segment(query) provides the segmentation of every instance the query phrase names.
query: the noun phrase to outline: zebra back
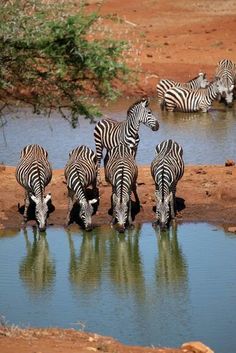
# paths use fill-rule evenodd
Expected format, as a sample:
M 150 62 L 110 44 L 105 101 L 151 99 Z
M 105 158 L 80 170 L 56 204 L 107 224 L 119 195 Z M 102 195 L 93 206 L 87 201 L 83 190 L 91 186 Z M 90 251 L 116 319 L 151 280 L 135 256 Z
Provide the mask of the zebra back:
M 95 182 L 96 182 L 98 166 L 97 165 L 97 157 L 93 150 L 86 146 L 83 145 L 73 149 L 69 154 L 69 159 L 65 167 L 64 174 L 67 182 L 67 186 L 76 193 L 81 185 L 83 190 Z
M 107 156 L 105 166 L 105 172 L 106 180 L 110 182 L 113 187 L 115 188 L 118 193 L 126 192 L 130 193 L 132 184 L 136 181 L 138 174 L 138 170 L 137 165 L 134 158 L 134 150 L 124 145 L 116 146 L 107 152 Z
M 41 146 L 36 144 L 32 144 L 24 147 L 21 152 L 20 157 L 20 161 L 16 168 L 16 178 L 19 184 L 24 187 L 27 191 L 36 196 L 43 197 L 44 190 L 51 180 L 52 176 L 52 169 L 50 164 L 48 160 L 48 154 L 46 150 Z
M 165 140 L 156 146 L 156 155 L 151 164 L 151 173 L 154 180 L 157 188 L 159 191 L 160 197 L 163 201 L 165 197 L 169 195 L 170 192 L 175 192 L 175 188 L 177 183 L 183 175 L 184 171 L 183 150 L 181 146 L 176 142 L 172 140 Z

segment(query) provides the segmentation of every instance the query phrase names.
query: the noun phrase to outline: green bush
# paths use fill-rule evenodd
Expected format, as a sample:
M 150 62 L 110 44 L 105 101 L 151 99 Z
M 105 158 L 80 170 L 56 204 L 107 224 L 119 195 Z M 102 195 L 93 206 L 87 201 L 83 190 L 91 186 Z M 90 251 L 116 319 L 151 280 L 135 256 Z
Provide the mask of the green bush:
M 88 39 L 88 35 L 95 32 L 93 28 L 99 18 L 99 14 L 93 13 L 88 15 L 84 14 L 84 7 L 80 7 L 71 15 L 66 5 L 53 3 L 46 4 L 40 1 L 27 1 L 14 0 L 6 1 L 1 5 L 0 18 L 0 99 L 4 104 L 10 97 L 22 102 L 32 104 L 35 113 L 43 112 L 49 115 L 52 110 L 58 110 L 64 118 L 68 118 L 74 128 L 77 124 L 80 115 L 92 120 L 94 116 L 98 116 L 100 112 L 96 105 L 89 103 L 88 97 L 93 95 L 106 99 L 115 99 L 119 93 L 114 87 L 114 80 L 125 80 L 130 72 L 122 58 L 127 46 L 126 42 L 103 38 L 106 36 L 93 36 Z

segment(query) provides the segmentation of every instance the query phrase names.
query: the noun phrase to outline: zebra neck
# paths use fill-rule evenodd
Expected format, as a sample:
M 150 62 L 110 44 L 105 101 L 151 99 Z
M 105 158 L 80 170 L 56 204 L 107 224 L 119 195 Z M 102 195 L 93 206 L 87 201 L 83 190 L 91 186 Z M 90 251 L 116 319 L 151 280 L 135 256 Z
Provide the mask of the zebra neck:
M 30 183 L 30 187 L 33 195 L 39 199 L 43 200 L 44 188 L 45 183 L 44 182 L 44 176 L 40 171 L 40 170 L 39 166 L 37 166 L 34 171 L 34 173 L 31 178 Z

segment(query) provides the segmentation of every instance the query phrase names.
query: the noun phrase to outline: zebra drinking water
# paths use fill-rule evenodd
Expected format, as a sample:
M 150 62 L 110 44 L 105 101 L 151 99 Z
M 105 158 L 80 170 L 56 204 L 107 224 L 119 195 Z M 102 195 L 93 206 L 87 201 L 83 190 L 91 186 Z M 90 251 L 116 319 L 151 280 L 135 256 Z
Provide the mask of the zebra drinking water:
M 160 224 L 161 229 L 166 227 L 171 219 L 174 219 L 176 210 L 176 202 L 175 197 L 177 184 L 183 175 L 184 171 L 183 150 L 181 146 L 176 142 L 172 140 L 165 140 L 156 146 L 156 155 L 151 164 L 151 174 L 155 184 L 156 210 L 156 222 L 154 223 Z
M 93 150 L 86 146 L 82 145 L 72 150 L 69 154 L 69 159 L 65 167 L 64 173 L 67 184 L 68 194 L 68 203 L 67 224 L 71 223 L 70 222 L 70 216 L 72 208 L 76 202 L 79 207 L 79 218 L 82 222 L 83 225 L 86 230 L 92 230 L 92 225 L 91 218 L 94 212 L 93 205 L 98 202 L 98 190 L 96 186 L 97 180 L 97 159 L 96 155 Z M 87 187 L 92 186 L 92 192 L 95 197 L 89 200 Z
M 159 124 L 156 118 L 149 107 L 149 101 L 146 97 L 134 103 L 134 104 L 129 107 L 127 114 L 127 120 L 120 122 L 109 119 L 103 119 L 97 122 L 94 131 L 94 136 L 98 161 L 98 173 L 100 168 L 102 157 L 102 152 L 104 147 L 108 150 L 120 144 L 123 144 L 133 149 L 134 149 L 136 155 L 138 144 L 140 139 L 138 134 L 140 123 L 143 123 L 154 131 L 157 131 L 159 128 Z
M 134 157 L 134 151 L 129 147 L 125 145 L 120 145 L 108 150 L 107 155 L 105 162 L 105 176 L 106 180 L 110 183 L 112 187 L 112 191 L 111 202 L 113 215 L 112 222 L 113 224 L 117 222 L 119 232 L 124 232 L 126 226 L 130 226 L 132 222 L 131 213 L 131 196 L 132 190 L 135 196 L 135 200 L 139 205 L 139 199 L 137 193 L 136 186 L 136 182 L 138 174 L 138 169 Z
M 39 227 L 39 231 L 45 231 L 46 227 L 46 223 L 48 214 L 48 202 L 51 198 L 51 194 L 44 195 L 45 188 L 51 180 L 52 176 L 52 171 L 51 166 L 48 160 L 48 154 L 46 150 L 42 147 L 36 144 L 32 144 L 24 147 L 21 152 L 20 161 L 16 169 L 16 178 L 18 182 L 25 190 L 25 196 L 24 223 L 28 221 L 27 214 L 31 199 L 35 204 L 35 217 Z
M 236 79 L 236 66 L 231 60 L 227 59 L 223 59 L 218 63 L 215 74 L 216 78 L 219 78 L 219 100 L 221 100 L 221 98 L 225 99 L 226 104 L 231 105 L 232 105 L 233 99 L 234 87 Z
M 219 92 L 219 81 L 217 80 L 210 83 L 208 87 L 204 89 L 191 90 L 184 88 L 178 87 L 174 87 L 168 90 L 165 95 L 164 99 L 161 105 L 163 111 L 165 109 L 168 111 L 174 111 L 191 112 L 198 111 L 207 112 L 210 108 L 214 99 L 216 99 Z
M 180 87 L 190 89 L 206 88 L 209 84 L 209 82 L 206 78 L 206 73 L 204 73 L 200 72 L 197 77 L 194 78 L 185 83 L 181 83 L 173 80 L 167 79 L 163 79 L 158 83 L 156 87 L 157 91 L 157 96 L 159 101 L 162 101 L 164 97 L 167 90 L 173 87 Z

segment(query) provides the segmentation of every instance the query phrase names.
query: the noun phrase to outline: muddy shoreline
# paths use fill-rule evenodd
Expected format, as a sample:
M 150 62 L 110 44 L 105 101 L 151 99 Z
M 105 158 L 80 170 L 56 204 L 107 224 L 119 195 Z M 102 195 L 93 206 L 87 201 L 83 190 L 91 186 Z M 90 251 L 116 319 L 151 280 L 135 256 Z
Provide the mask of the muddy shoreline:
M 235 205 L 236 199 L 236 166 L 231 166 L 210 165 L 206 166 L 186 166 L 184 176 L 179 182 L 176 195 L 178 199 L 179 209 L 177 216 L 177 222 L 207 222 L 222 226 L 225 228 L 236 225 L 236 209 Z M 20 228 L 22 223 L 22 216 L 18 210 L 18 203 L 21 207 L 24 203 L 24 190 L 17 182 L 15 178 L 15 167 L 5 166 L 0 166 L 0 193 L 2 196 L 0 202 L 0 229 Z M 140 198 L 141 206 L 140 212 L 136 216 L 134 220 L 134 225 L 140 223 L 147 222 L 151 222 L 155 220 L 155 214 L 152 207 L 155 206 L 154 189 L 154 184 L 150 172 L 150 166 L 139 166 L 138 185 L 138 193 Z M 53 170 L 53 178 L 46 191 L 52 193 L 52 202 L 55 209 L 50 215 L 48 221 L 48 225 L 60 226 L 64 226 L 67 212 L 67 190 L 65 182 L 63 169 Z M 102 172 L 102 184 L 100 188 L 100 202 L 98 210 L 92 219 L 95 226 L 106 224 L 110 222 L 111 217 L 108 213 L 110 205 L 111 186 L 105 183 L 103 169 Z M 35 224 L 31 220 L 28 224 Z

